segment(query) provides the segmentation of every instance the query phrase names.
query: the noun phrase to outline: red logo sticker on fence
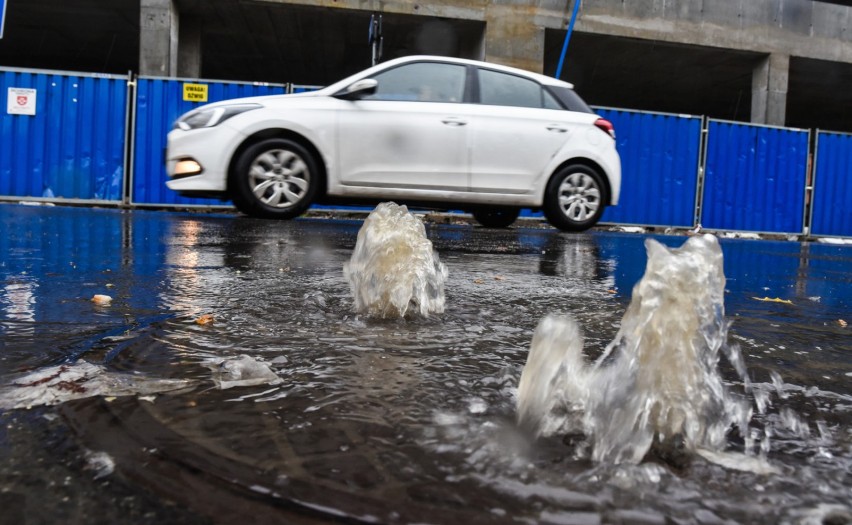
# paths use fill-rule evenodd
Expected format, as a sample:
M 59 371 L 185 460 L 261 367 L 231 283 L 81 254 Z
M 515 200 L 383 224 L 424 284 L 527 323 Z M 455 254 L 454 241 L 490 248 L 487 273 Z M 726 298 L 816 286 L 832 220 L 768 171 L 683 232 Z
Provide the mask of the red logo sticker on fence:
M 29 88 L 17 88 L 9 87 L 7 97 L 7 113 L 15 115 L 27 115 L 34 116 L 36 113 L 36 104 L 37 90 Z

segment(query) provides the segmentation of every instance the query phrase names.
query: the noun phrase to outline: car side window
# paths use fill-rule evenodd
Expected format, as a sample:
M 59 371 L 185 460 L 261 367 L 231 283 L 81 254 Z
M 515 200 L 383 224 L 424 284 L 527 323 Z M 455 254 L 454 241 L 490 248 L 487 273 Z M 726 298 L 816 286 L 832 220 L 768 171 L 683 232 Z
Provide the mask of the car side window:
M 376 93 L 363 97 L 363 100 L 409 101 L 459 103 L 463 101 L 466 75 L 466 66 L 424 62 L 405 65 L 380 73 L 372 77 L 378 82 Z
M 551 94 L 546 90 L 542 90 L 543 98 L 543 107 L 546 109 L 563 110 L 564 108 L 558 100 Z
M 536 108 L 551 107 L 552 101 L 546 105 L 541 85 L 531 80 L 514 75 L 485 69 L 479 69 L 480 91 L 480 100 L 481 104 Z

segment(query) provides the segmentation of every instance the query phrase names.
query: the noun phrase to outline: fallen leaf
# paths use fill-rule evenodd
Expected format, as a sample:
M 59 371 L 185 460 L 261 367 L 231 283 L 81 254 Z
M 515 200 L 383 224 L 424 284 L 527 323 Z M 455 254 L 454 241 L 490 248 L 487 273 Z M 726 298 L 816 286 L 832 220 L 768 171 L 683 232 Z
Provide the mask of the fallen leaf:
M 495 280 L 502 281 L 506 279 L 506 278 L 500 275 L 498 275 L 494 277 Z
M 473 281 L 476 284 L 482 284 L 485 282 L 482 279 L 478 278 Z
M 96 304 L 101 305 L 109 305 L 112 301 L 112 297 L 107 295 L 97 294 L 92 297 L 91 301 Z
M 752 297 L 754 300 L 766 302 L 771 302 L 787 304 L 793 305 L 793 301 L 781 299 L 777 297 L 775 298 L 764 297 L 762 298 L 756 297 Z
M 199 325 L 206 325 L 210 324 L 214 322 L 214 318 L 213 315 L 209 314 L 204 314 L 195 320 L 195 323 Z

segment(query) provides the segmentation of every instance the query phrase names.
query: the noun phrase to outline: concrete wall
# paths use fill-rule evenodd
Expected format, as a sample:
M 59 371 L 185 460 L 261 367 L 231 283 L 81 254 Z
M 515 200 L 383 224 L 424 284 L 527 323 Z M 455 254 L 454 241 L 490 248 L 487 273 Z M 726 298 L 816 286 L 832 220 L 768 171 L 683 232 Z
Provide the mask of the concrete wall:
M 777 53 L 808 58 L 852 63 L 852 7 L 809 0 L 581 0 L 581 9 L 575 30 L 586 32 L 767 53 Z M 536 28 L 564 29 L 569 21 L 571 4 L 570 0 L 441 0 L 426 2 L 412 0 L 257 0 L 274 4 L 292 4 L 466 19 L 487 22 L 510 40 L 516 39 L 520 42 L 530 35 L 535 40 Z M 537 42 L 509 51 L 494 41 L 491 54 L 513 61 L 515 56 L 533 55 Z M 486 41 L 498 38 L 486 36 Z
M 849 27 L 852 17 L 852 8 L 810 0 L 632 0 L 628 2 L 620 0 L 584 0 L 577 30 L 614 35 L 767 53 L 778 53 L 801 57 L 852 63 L 852 32 Z
M 535 71 L 541 71 L 544 48 L 544 28 L 549 23 L 558 23 L 561 14 L 565 9 L 565 2 L 554 0 L 441 0 L 426 2 L 407 0 L 378 1 L 374 0 L 259 0 L 272 4 L 283 4 L 386 13 L 467 20 L 487 23 L 487 28 L 482 47 L 482 59 Z
M 591 84 L 587 92 L 615 102 L 628 90 L 644 93 L 657 89 L 657 99 L 674 99 L 674 105 L 702 97 L 674 74 L 689 75 L 705 93 L 705 103 L 694 108 L 709 116 L 740 115 L 741 108 L 751 108 L 745 117 L 756 123 L 785 125 L 790 82 L 806 85 L 790 68 L 800 59 L 852 65 L 852 7 L 807 0 L 582 0 L 575 31 L 611 48 L 591 57 L 589 45 L 575 51 L 576 70 L 586 67 L 588 77 L 603 78 L 598 67 L 622 70 L 621 76 Z M 229 60 L 235 72 L 223 71 L 228 79 L 255 57 L 263 73 L 276 63 L 281 70 L 317 71 L 324 62 L 336 72 L 349 73 L 362 68 L 359 61 L 341 54 L 341 49 L 361 49 L 361 19 L 378 12 L 400 33 L 427 35 L 429 24 L 441 24 L 467 41 L 454 51 L 442 52 L 436 36 L 426 51 L 477 58 L 540 72 L 551 72 L 545 57 L 568 26 L 573 3 L 569 0 L 335 0 L 208 0 L 141 0 L 140 71 L 141 75 L 196 76 L 204 74 L 201 56 L 206 55 L 200 19 L 219 21 L 212 55 Z M 670 102 L 656 102 L 646 96 L 635 108 L 669 111 Z M 385 59 L 396 53 L 410 54 L 424 47 L 396 43 L 398 49 L 386 49 Z M 671 48 L 666 53 L 631 55 L 630 48 L 644 49 L 648 46 Z M 830 100 L 828 105 L 839 109 L 852 102 L 852 96 Z M 296 78 L 259 80 L 323 83 L 324 79 L 307 81 Z M 290 40 L 287 33 L 312 34 L 310 41 L 303 36 Z M 277 19 L 271 28 L 257 29 L 272 18 Z M 798 105 L 807 106 L 807 96 L 798 96 Z M 803 108 L 796 108 L 795 115 L 807 115 Z M 644 86 L 633 79 L 644 74 Z M 472 34 L 482 42 L 470 44 Z M 835 84 L 848 92 L 842 80 Z M 266 52 L 277 49 L 278 57 Z

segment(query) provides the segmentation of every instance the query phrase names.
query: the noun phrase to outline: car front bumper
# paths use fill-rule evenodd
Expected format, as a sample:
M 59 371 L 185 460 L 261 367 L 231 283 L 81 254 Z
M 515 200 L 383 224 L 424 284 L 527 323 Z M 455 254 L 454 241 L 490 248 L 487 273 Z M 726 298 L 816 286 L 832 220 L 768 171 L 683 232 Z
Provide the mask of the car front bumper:
M 213 128 L 191 130 L 187 131 L 176 129 L 169 132 L 166 156 L 166 171 L 169 178 L 166 183 L 169 189 L 183 193 L 224 193 L 227 189 L 227 177 L 231 156 L 243 137 L 235 130 L 223 124 Z M 196 174 L 179 173 L 179 162 L 186 166 L 188 161 L 197 163 L 200 172 Z

